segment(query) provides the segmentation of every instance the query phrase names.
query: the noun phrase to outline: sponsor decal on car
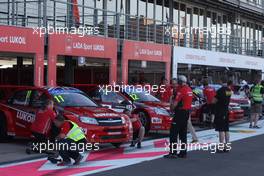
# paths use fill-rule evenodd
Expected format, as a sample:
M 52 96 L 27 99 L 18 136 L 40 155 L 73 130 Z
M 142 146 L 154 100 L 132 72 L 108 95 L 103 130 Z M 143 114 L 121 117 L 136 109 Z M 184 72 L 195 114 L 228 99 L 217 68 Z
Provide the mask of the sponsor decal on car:
M 108 117 L 110 116 L 115 117 L 119 117 L 119 115 L 114 113 L 95 113 L 94 116 L 97 117 Z
M 21 120 L 32 123 L 33 122 L 35 121 L 35 115 L 33 114 L 18 110 L 17 113 L 16 117 Z
M 151 122 L 154 124 L 161 124 L 162 123 L 162 119 L 161 118 L 153 117 L 152 119 L 151 117 Z

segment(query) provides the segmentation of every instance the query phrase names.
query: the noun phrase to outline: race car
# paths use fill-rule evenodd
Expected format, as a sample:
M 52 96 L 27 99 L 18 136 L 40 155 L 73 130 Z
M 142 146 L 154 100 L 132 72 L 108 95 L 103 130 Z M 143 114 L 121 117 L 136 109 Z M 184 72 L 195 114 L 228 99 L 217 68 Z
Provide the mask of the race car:
M 115 147 L 119 147 L 122 143 L 130 141 L 132 137 L 132 125 L 128 116 L 122 113 L 118 113 L 112 110 L 100 106 L 86 95 L 85 93 L 75 88 L 67 87 L 45 87 L 41 88 L 33 87 L 17 87 L 17 89 L 11 93 L 10 92 L 0 101 L 0 134 L 2 138 L 9 135 L 30 138 L 31 136 L 30 126 L 36 117 L 36 113 L 39 107 L 37 105 L 39 101 L 43 101 L 45 99 L 51 99 L 55 102 L 56 106 L 63 109 L 63 115 L 68 119 L 78 124 L 85 132 L 87 139 L 90 143 L 112 143 Z M 0 87 L 0 91 L 5 92 L 5 89 Z
M 203 110 L 206 105 L 206 101 L 205 103 L 203 92 L 201 87 L 197 87 L 193 89 L 194 97 L 197 97 L 195 98 L 199 100 L 200 106 L 196 106 L 199 108 L 197 110 L 196 108 L 195 114 L 192 114 L 191 119 L 192 117 L 192 121 L 197 122 L 201 122 Z M 238 103 L 233 103 L 231 99 L 230 101 L 229 108 L 229 121 L 232 122 L 240 120 L 244 118 L 244 111 Z M 208 117 L 207 120 L 207 121 L 211 121 Z M 221 86 L 217 86 L 218 89 Z
M 171 125 L 172 120 L 172 116 L 170 112 L 169 111 L 169 103 L 162 102 L 147 91 L 141 90 L 137 90 L 136 86 L 135 88 L 130 87 L 130 88 L 123 91 L 122 94 L 124 95 L 132 101 L 133 101 L 133 105 L 135 106 L 133 113 L 138 114 L 139 118 L 140 118 L 141 122 L 145 128 L 146 132 L 148 132 L 151 130 L 169 130 Z
M 128 98 L 118 91 L 108 91 L 104 88 L 100 87 L 99 85 L 91 84 L 73 84 L 71 86 L 83 91 L 84 92 L 96 102 L 104 107 L 106 107 L 113 110 L 117 112 L 124 112 L 124 110 L 126 110 L 133 111 L 135 107 L 130 99 Z
M 169 111 L 169 103 L 163 103 L 153 96 L 144 91 L 142 92 L 134 92 L 126 91 L 122 92 L 116 91 L 106 92 L 106 90 L 101 88 L 97 85 L 78 85 L 71 85 L 77 88 L 86 92 L 90 97 L 103 106 L 105 106 L 117 112 L 121 111 L 122 112 L 126 109 L 131 110 L 133 114 L 138 114 L 139 117 L 141 121 L 147 133 L 149 130 L 169 130 L 171 122 L 171 117 Z
M 236 103 L 240 105 L 240 107 L 244 110 L 244 114 L 248 116 L 249 115 L 250 115 L 251 102 L 250 102 L 249 98 L 240 94 L 233 94 L 231 97 L 231 98 L 230 102 L 232 103 Z

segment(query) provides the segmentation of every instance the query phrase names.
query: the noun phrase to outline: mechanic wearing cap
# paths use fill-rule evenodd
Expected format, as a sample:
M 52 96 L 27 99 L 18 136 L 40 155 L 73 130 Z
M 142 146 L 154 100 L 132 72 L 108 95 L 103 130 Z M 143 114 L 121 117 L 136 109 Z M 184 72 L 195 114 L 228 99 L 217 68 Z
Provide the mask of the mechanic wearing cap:
M 54 123 L 57 127 L 61 129 L 61 131 L 58 137 L 59 139 L 58 144 L 59 142 L 59 146 L 68 146 L 67 148 L 63 147 L 59 149 L 59 155 L 62 157 L 63 161 L 57 165 L 60 166 L 66 166 L 71 164 L 71 158 L 75 160 L 74 165 L 78 165 L 82 159 L 83 157 L 79 152 L 77 148 L 77 147 L 74 148 L 77 150 L 73 150 L 71 149 L 75 147 L 71 147 L 69 146 L 77 146 L 81 143 L 85 144 L 86 143 L 86 139 L 85 134 L 81 128 L 75 123 L 69 120 L 65 120 L 63 116 L 63 115 L 60 114 L 55 118 Z
M 192 90 L 187 84 L 187 79 L 185 76 L 181 75 L 178 77 L 178 81 L 179 87 L 174 100 L 171 104 L 171 110 L 175 112 L 175 115 L 172 122 L 170 132 L 170 152 L 169 154 L 164 156 L 166 158 L 174 158 L 178 157 L 182 158 L 186 158 L 187 154 L 187 125 L 191 108 L 192 102 L 193 97 Z M 180 146 L 180 151 L 178 155 L 177 154 L 177 150 L 179 147 L 177 147 L 179 143 L 178 138 L 179 135 L 180 142 L 182 145 Z

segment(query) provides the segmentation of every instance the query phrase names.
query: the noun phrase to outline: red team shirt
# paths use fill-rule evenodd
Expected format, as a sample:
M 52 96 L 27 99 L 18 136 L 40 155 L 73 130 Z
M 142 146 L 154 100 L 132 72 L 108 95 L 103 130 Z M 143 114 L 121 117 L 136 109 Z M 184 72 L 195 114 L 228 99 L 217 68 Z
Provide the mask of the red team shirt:
M 35 121 L 32 123 L 31 127 L 31 131 L 46 135 L 47 135 L 51 127 L 51 122 L 55 119 L 56 115 L 56 114 L 52 109 L 48 109 L 46 110 L 37 112 Z
M 185 85 L 177 88 L 178 89 L 177 94 L 175 100 L 175 101 L 179 103 L 181 102 L 183 103 L 181 107 L 180 108 L 180 109 L 185 110 L 190 110 L 191 108 L 193 96 L 192 90 L 189 86 Z
M 212 104 L 214 98 L 216 94 L 215 89 L 209 86 L 206 86 L 203 91 L 204 97 L 206 98 L 207 104 Z

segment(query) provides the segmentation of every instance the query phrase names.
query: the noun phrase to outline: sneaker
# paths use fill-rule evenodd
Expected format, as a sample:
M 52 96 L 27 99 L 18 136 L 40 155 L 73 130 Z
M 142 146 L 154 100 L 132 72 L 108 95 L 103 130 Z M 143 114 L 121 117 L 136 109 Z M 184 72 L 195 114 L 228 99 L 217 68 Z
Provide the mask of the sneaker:
M 224 149 L 223 152 L 225 153 L 229 153 L 230 151 L 231 150 Z
M 224 153 L 226 151 L 217 149 L 216 152 L 217 153 Z
M 63 161 L 59 163 L 58 162 L 57 166 L 67 166 L 71 165 L 71 161 Z
M 80 154 L 79 156 L 75 161 L 73 164 L 74 165 L 79 165 L 83 158 L 82 154 L 81 156 Z
M 250 123 L 249 128 L 253 128 L 253 127 Z
M 135 147 L 135 143 L 133 142 L 131 142 L 130 147 Z
M 175 154 L 170 153 L 166 155 L 164 155 L 164 158 L 171 159 L 175 159 L 179 157 Z
M 198 143 L 200 141 L 196 140 L 192 140 L 191 143 Z
M 141 142 L 138 142 L 137 144 L 137 148 L 140 149 L 141 147 Z
M 258 129 L 262 128 L 260 127 L 256 125 L 257 126 L 253 126 L 253 128 Z
M 178 154 L 179 159 L 180 158 L 184 158 L 183 159 L 187 158 L 187 154 Z

